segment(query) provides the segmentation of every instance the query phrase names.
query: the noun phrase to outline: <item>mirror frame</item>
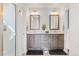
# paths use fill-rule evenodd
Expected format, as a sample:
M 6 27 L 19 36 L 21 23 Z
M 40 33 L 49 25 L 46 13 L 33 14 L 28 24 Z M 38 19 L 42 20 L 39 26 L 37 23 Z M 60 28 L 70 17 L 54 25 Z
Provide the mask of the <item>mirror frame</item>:
M 30 15 L 30 30 L 40 30 L 40 15 Z M 38 19 L 37 19 L 39 23 L 39 28 L 32 28 L 32 17 L 36 17 L 34 16 L 38 16 Z
M 59 15 L 49 15 L 49 28 L 50 30 L 59 30 Z M 57 23 L 58 23 L 57 28 L 51 28 L 51 20 L 53 20 L 53 19 L 51 19 L 51 17 L 57 17 Z M 55 20 L 55 19 L 54 20 Z

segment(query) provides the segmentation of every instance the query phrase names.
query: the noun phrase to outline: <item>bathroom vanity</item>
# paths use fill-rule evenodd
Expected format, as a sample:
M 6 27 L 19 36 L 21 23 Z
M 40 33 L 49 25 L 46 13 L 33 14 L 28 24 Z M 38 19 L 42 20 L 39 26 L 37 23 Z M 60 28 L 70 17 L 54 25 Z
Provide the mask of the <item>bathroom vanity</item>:
M 59 49 L 64 49 L 64 34 L 27 34 L 27 40 L 28 38 L 27 42 L 27 46 L 28 50 L 46 50 Z
M 56 9 L 45 8 L 41 8 L 33 9 L 29 8 L 28 12 L 29 10 L 28 14 L 29 12 L 29 17 L 27 21 L 27 25 L 28 23 L 27 27 L 28 31 L 27 29 L 27 49 L 30 50 L 47 50 L 60 49 L 64 49 L 64 16 L 65 18 L 64 12 L 66 12 L 62 9 L 58 9 L 54 10 Z M 55 13 L 56 11 L 56 15 Z

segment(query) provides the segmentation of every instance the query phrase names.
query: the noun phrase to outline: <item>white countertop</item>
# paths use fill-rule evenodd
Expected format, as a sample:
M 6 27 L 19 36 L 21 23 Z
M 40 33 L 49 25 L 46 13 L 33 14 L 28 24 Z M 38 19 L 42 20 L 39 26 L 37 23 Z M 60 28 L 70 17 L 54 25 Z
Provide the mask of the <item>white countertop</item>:
M 64 32 L 60 31 L 48 31 L 48 33 L 45 32 L 47 31 L 39 31 L 33 30 L 35 31 L 27 31 L 27 34 L 64 34 Z

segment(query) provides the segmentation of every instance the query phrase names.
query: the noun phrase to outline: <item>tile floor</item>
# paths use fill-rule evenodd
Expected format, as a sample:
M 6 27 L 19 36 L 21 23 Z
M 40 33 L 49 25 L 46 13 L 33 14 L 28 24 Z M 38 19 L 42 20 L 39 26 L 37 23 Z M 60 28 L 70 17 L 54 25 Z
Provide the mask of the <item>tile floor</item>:
M 67 53 L 66 53 L 61 49 L 55 49 L 53 50 L 48 50 L 50 51 L 44 50 L 45 51 L 41 50 L 28 50 L 26 54 L 27 55 L 67 55 Z

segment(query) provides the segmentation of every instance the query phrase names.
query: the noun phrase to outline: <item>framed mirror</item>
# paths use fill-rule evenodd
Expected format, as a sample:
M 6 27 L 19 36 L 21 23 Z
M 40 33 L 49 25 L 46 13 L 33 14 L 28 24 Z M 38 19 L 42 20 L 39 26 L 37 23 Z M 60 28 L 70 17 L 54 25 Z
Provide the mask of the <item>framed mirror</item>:
M 40 15 L 30 15 L 30 30 L 39 30 L 40 28 Z
M 49 15 L 49 29 L 52 30 L 59 30 L 59 15 Z

